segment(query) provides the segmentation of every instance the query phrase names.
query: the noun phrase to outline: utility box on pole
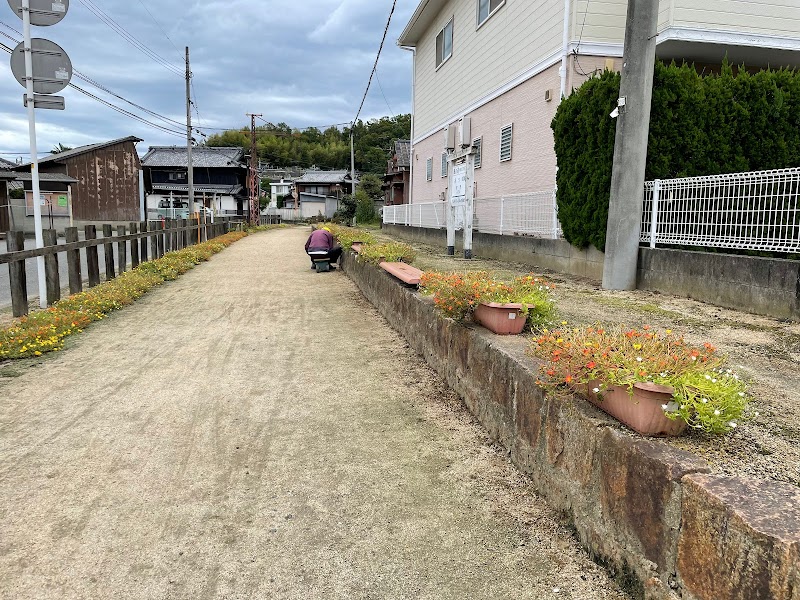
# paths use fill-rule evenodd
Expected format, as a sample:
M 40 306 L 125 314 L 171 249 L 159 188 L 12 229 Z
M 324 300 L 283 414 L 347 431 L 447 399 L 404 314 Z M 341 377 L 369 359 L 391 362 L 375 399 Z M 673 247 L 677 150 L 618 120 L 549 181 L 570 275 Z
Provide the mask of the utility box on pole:
M 448 255 L 455 256 L 455 234 L 459 226 L 459 215 L 463 225 L 464 259 L 472 259 L 472 244 L 474 201 L 474 151 L 471 140 L 465 142 L 470 136 L 470 122 L 468 117 L 457 124 L 451 125 L 448 129 L 448 141 L 458 142 L 455 149 L 448 148 L 448 179 L 447 233 Z

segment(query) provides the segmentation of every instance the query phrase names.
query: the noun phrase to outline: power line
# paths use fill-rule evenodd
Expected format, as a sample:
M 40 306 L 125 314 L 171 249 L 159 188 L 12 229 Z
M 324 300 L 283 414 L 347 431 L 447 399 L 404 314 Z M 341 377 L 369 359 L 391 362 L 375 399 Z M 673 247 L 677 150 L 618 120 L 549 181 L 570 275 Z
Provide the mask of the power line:
M 183 55 L 160 24 L 155 18 L 144 3 L 143 0 L 138 0 L 139 2 L 157 26 L 162 32 L 166 38 L 178 53 L 183 61 Z
M 393 118 L 395 117 L 394 113 L 387 99 L 381 84 L 377 70 L 376 71 L 376 80 L 378 84 L 381 93 L 389 111 Z
M 382 39 L 375 61 L 369 80 L 360 105 L 355 117 L 353 123 L 357 122 L 366 100 L 372 81 L 377 69 L 378 63 L 388 32 L 393 14 L 396 6 L 397 0 L 393 0 L 392 6 L 385 28 Z
M 145 44 L 132 35 L 121 25 L 101 9 L 94 4 L 91 0 L 79 0 L 80 3 L 100 20 L 134 47 L 157 63 L 171 72 L 183 78 L 184 74 L 182 70 L 159 55 Z

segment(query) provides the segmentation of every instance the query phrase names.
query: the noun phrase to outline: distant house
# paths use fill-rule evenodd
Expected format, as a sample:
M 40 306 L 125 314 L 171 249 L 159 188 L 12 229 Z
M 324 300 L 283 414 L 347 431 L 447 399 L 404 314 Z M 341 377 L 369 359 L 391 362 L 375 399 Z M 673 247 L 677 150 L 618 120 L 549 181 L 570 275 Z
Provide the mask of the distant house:
M 270 183 L 271 194 L 270 195 L 270 207 L 277 207 L 277 200 L 286 196 L 291 192 L 294 185 L 294 180 L 290 179 L 281 178 L 279 182 L 274 182 Z
M 135 145 L 142 139 L 132 136 L 83 146 L 39 159 L 39 170 L 41 177 L 41 190 L 59 193 L 55 206 L 50 207 L 62 220 L 71 216 L 77 224 L 84 222 L 104 223 L 121 222 L 127 223 L 140 220 L 140 204 L 139 173 L 141 165 Z M 23 227 L 27 231 L 32 230 L 32 185 L 30 176 L 31 164 L 13 165 L 26 191 L 24 218 L 31 222 Z M 68 201 L 61 198 L 67 191 L 71 192 Z
M 343 195 L 352 193 L 352 179 L 349 171 L 310 171 L 295 182 L 295 188 L 294 201 L 286 204 L 286 208 L 299 208 L 303 218 L 311 218 L 321 215 L 331 219 L 338 208 L 339 201 Z
M 410 185 L 411 151 L 411 144 L 410 140 L 399 140 L 395 142 L 395 150 L 392 158 L 388 163 L 387 172 L 384 177 L 384 182 L 382 188 L 384 191 L 384 205 L 407 204 Z
M 246 188 L 248 168 L 243 164 L 244 152 L 240 147 L 199 147 L 192 150 L 194 199 L 197 205 L 203 205 L 217 215 L 246 215 L 249 211 L 249 197 Z M 147 198 L 147 210 L 150 215 L 157 214 L 180 217 L 185 214 L 188 207 L 188 160 L 186 147 L 159 147 L 151 147 L 142 160 Z

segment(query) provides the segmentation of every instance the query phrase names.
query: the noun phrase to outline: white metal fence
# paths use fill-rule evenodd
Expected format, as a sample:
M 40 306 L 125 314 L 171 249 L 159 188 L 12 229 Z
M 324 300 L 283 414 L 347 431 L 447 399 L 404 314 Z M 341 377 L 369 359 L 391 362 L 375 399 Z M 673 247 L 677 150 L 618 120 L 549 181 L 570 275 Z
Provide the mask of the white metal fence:
M 643 211 L 642 240 L 654 248 L 658 244 L 783 252 L 793 253 L 800 251 L 800 168 L 655 181 L 646 183 Z
M 479 198 L 474 201 L 474 227 L 476 231 L 504 235 L 525 235 L 549 238 L 557 238 L 561 236 L 561 231 L 557 216 L 554 191 L 539 192 L 511 195 L 495 198 Z M 388 224 L 427 228 L 447 228 L 447 203 L 443 201 L 384 206 L 383 211 L 383 223 Z M 456 220 L 458 229 L 463 222 L 463 215 L 457 215 Z

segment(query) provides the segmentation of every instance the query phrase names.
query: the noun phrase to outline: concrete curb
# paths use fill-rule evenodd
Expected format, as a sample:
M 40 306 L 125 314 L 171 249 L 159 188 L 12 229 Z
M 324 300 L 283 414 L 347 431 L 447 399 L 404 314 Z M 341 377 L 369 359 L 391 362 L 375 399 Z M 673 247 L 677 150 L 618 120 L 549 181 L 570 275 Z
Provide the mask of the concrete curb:
M 347 254 L 342 259 L 343 269 L 384 317 L 447 382 L 496 441 L 506 447 L 514 464 L 531 479 L 541 495 L 570 519 L 582 544 L 638 597 L 648 600 L 800 600 L 800 489 L 787 484 L 710 475 L 705 460 L 660 442 L 632 436 L 588 403 L 576 398 L 565 399 L 548 396 L 536 385 L 536 364 L 524 355 L 526 340 L 497 336 L 481 328 L 461 325 L 437 315 L 432 302 L 398 283 L 386 273 Z

